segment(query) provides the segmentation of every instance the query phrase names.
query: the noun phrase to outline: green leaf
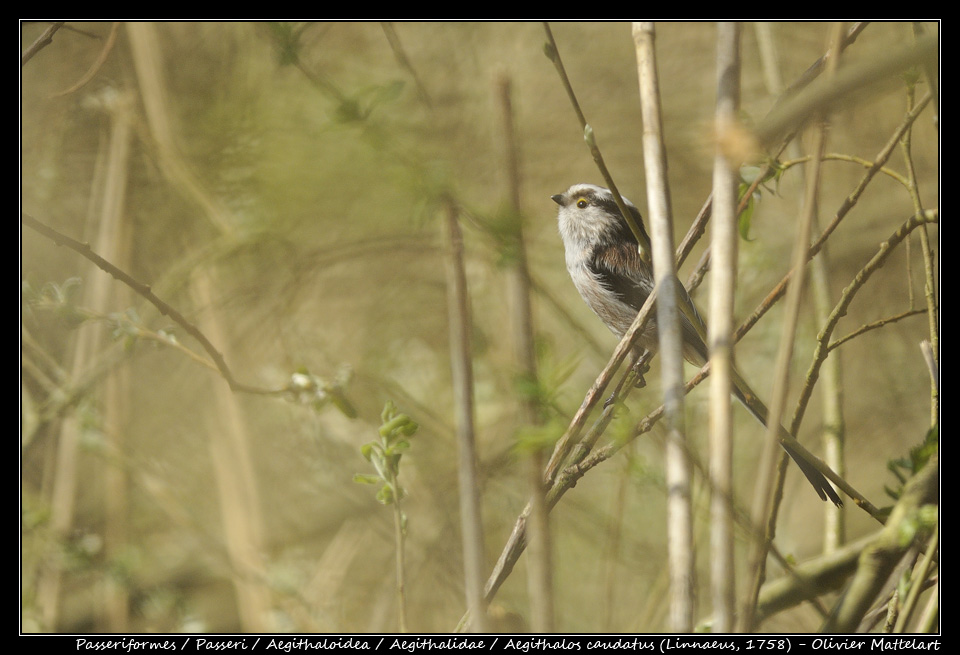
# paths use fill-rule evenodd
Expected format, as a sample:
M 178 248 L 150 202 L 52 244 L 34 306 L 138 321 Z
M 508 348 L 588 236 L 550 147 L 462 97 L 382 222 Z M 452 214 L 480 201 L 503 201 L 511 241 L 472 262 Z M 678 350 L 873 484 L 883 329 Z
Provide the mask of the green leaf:
M 921 77 L 919 68 L 915 67 L 911 67 L 903 72 L 903 77 L 905 84 L 909 87 L 913 87 L 920 81 Z
M 912 471 L 915 473 L 924 467 L 931 456 L 937 452 L 938 448 L 938 427 L 934 426 L 928 431 L 922 444 L 910 450 L 910 456 L 912 467 Z
M 396 407 L 392 401 L 387 401 L 385 404 L 381 414 L 381 422 L 386 423 L 395 415 L 396 411 Z
M 409 441 L 405 439 L 400 439 L 391 444 L 391 445 L 387 452 L 389 453 L 405 451 L 409 449 L 410 445 Z
M 352 419 L 357 418 L 358 414 L 356 409 L 350 401 L 341 393 L 330 393 L 330 400 L 337 409 L 346 417 Z
M 379 431 L 380 435 L 386 437 L 391 434 L 394 430 L 399 430 L 412 420 L 405 414 L 399 414 L 380 426 Z
M 389 485 L 385 485 L 377 492 L 376 497 L 377 501 L 385 505 L 389 505 L 395 503 L 395 497 L 393 491 Z
M 366 443 L 361 446 L 361 454 L 367 461 L 371 461 L 371 458 L 373 450 L 374 444 L 370 443 Z
M 931 531 L 937 525 L 938 519 L 938 505 L 927 504 L 922 506 L 918 510 L 918 519 L 920 523 L 926 531 Z
M 888 495 L 895 500 L 899 499 L 902 493 L 903 487 L 907 480 L 921 470 L 927 463 L 932 455 L 936 454 L 938 447 L 938 427 L 934 426 L 926 432 L 923 442 L 909 451 L 909 456 L 888 460 L 887 465 L 888 470 L 895 476 L 899 484 L 896 488 L 885 485 L 885 490 Z
M 741 238 L 745 241 L 753 241 L 750 237 L 750 229 L 752 217 L 755 207 L 755 197 L 751 196 L 748 200 L 743 212 L 742 211 L 738 219 L 738 231 Z
M 937 519 L 937 507 L 932 505 L 925 505 L 915 510 L 910 516 L 906 517 L 898 527 L 898 541 L 901 547 L 906 547 L 915 540 L 924 538 L 932 529 L 936 525 Z
M 378 452 L 378 456 L 374 457 L 370 460 L 380 477 L 385 480 L 389 478 L 390 471 L 385 459 Z
M 381 478 L 372 475 L 366 474 L 354 474 L 353 481 L 358 483 L 365 484 L 377 484 L 382 482 Z

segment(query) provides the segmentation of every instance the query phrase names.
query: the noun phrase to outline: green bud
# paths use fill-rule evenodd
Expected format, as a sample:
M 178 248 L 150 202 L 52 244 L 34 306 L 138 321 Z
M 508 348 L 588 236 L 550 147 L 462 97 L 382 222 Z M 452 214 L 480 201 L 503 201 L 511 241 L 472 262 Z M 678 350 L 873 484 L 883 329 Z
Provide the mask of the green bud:
M 389 485 L 384 485 L 378 492 L 376 495 L 376 498 L 381 504 L 388 505 L 393 503 L 395 499 L 394 494 L 392 490 Z
M 395 430 L 399 430 L 412 420 L 405 414 L 399 414 L 387 422 L 380 426 L 379 431 L 380 435 L 385 437 Z
M 372 443 L 366 443 L 361 446 L 361 453 L 364 458 L 368 461 L 370 461 L 373 447 Z

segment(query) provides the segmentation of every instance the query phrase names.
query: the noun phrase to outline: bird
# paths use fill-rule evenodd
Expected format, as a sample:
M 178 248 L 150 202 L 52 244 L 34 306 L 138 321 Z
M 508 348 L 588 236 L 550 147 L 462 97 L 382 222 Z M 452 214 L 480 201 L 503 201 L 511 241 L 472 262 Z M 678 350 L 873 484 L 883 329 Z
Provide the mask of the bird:
M 648 258 L 641 252 L 638 240 L 621 212 L 611 190 L 596 185 L 581 183 L 550 197 L 558 206 L 558 225 L 565 252 L 565 263 L 573 283 L 588 306 L 618 338 L 622 338 L 633 322 L 642 306 L 654 288 L 654 274 Z M 710 357 L 703 337 L 706 333 L 704 320 L 682 285 L 677 281 L 680 304 L 688 309 L 679 313 L 684 358 L 696 366 L 703 367 Z M 795 462 L 821 498 L 842 507 L 842 499 L 813 462 L 814 456 L 803 449 L 783 426 L 778 426 L 781 445 Z M 767 426 L 767 409 L 760 403 L 747 401 L 758 398 L 734 368 L 731 375 L 732 393 L 762 425 Z M 634 360 L 644 351 L 655 352 L 659 346 L 655 312 L 638 338 Z M 625 198 L 620 199 L 645 237 L 642 215 L 635 205 Z

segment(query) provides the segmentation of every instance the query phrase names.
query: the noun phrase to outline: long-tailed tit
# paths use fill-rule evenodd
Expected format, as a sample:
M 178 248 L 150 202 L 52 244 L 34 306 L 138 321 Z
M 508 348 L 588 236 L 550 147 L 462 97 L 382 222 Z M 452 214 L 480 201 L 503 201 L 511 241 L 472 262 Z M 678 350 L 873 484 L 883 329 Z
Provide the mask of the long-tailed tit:
M 624 219 L 609 189 L 587 184 L 578 184 L 551 198 L 559 205 L 558 220 L 560 234 L 564 244 L 567 269 L 582 298 L 615 335 L 622 338 L 654 287 L 654 277 L 652 269 L 639 252 L 637 239 Z M 679 313 L 685 359 L 701 368 L 708 361 L 708 351 L 701 334 L 705 333 L 703 321 L 684 290 L 684 300 L 690 311 Z M 784 428 L 780 425 L 780 441 L 787 453 L 792 457 L 823 500 L 829 499 L 837 505 L 842 505 L 841 499 L 825 477 L 811 461 L 814 457 L 800 447 Z M 753 409 L 746 397 L 757 398 L 739 374 L 734 370 L 732 376 L 733 395 L 765 426 L 767 411 L 758 401 Z M 659 347 L 655 314 L 650 317 L 637 343 L 640 350 L 654 351 Z M 633 204 L 624 198 L 624 203 L 640 228 L 644 230 L 641 214 Z

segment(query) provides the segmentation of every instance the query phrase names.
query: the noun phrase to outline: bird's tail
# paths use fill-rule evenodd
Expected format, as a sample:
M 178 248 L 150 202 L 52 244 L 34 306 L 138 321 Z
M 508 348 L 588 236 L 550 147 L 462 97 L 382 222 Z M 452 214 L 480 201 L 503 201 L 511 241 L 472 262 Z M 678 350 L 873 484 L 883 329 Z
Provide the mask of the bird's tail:
M 816 457 L 808 451 L 781 425 L 779 429 L 779 441 L 786 452 L 796 463 L 802 472 L 814 488 L 823 501 L 828 499 L 838 506 L 842 506 L 842 500 L 824 475 L 814 463 Z M 766 407 L 753 392 L 736 370 L 733 370 L 731 379 L 734 395 L 755 417 L 762 425 L 767 426 L 768 411 Z

